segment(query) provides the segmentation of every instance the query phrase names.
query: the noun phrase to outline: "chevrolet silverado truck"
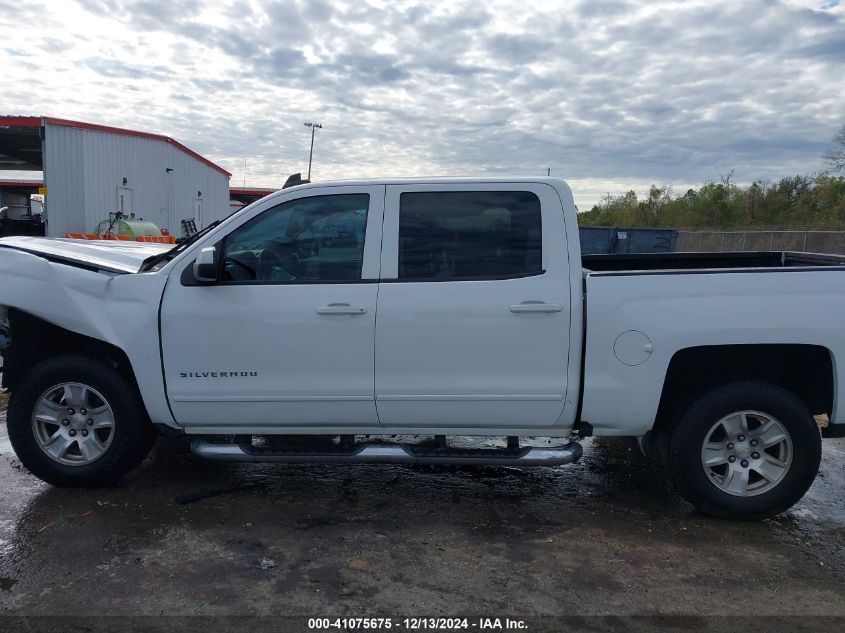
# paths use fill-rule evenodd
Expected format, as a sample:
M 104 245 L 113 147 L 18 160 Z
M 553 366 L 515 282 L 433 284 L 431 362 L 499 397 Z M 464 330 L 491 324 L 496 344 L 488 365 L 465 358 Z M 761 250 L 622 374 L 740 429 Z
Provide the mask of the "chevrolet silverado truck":
M 4 351 L 3 386 L 11 392 L 7 421 L 9 438 L 21 463 L 39 478 L 59 486 L 98 486 L 114 482 L 145 459 L 158 433 L 188 434 L 197 456 L 222 461 L 558 465 L 578 460 L 582 450 L 577 438 L 588 436 L 633 436 L 666 469 L 682 494 L 703 512 L 726 518 L 763 518 L 786 510 L 806 493 L 819 469 L 822 436 L 841 437 L 845 428 L 845 320 L 845 257 L 787 252 L 581 256 L 576 212 L 569 186 L 555 178 L 482 178 L 327 182 L 293 187 L 268 196 L 168 250 L 162 245 L 20 237 L 0 240 L 0 344 Z M 468 445 L 465 437 L 488 436 L 485 446 Z M 538 446 L 536 437 L 558 439 Z

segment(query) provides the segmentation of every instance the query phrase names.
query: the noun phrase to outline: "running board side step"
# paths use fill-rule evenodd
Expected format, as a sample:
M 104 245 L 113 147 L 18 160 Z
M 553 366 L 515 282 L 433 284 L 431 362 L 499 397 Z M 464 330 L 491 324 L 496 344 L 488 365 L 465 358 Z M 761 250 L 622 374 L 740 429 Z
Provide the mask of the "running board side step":
M 561 446 L 547 447 L 527 447 L 517 450 L 440 448 L 407 444 L 384 444 L 362 443 L 349 448 L 335 447 L 326 450 L 316 449 L 285 449 L 257 447 L 247 444 L 230 444 L 216 443 L 196 438 L 191 445 L 192 453 L 209 460 L 231 462 L 333 463 L 443 464 L 474 465 L 547 466 L 573 463 L 581 457 L 583 449 L 576 441 Z

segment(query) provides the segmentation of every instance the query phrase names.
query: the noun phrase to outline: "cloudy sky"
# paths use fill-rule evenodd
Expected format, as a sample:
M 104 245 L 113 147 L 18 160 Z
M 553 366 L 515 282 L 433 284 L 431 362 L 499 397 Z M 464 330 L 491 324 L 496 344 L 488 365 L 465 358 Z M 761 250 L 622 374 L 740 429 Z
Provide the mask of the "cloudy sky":
M 845 4 L 836 0 L 544 1 L 311 0 L 275 2 L 268 0 L 0 0 L 0 113 L 50 115 L 171 135 L 233 172 L 233 184 L 279 186 L 291 172 L 307 170 L 309 135 L 302 122 L 315 119 L 325 126 L 316 139 L 313 179 L 398 175 L 545 174 L 547 168 L 568 179 L 583 210 L 606 193 L 646 189 L 650 183 L 671 184 L 677 193 L 734 169 L 739 183 L 810 172 L 823 166 L 820 158 L 845 116 Z

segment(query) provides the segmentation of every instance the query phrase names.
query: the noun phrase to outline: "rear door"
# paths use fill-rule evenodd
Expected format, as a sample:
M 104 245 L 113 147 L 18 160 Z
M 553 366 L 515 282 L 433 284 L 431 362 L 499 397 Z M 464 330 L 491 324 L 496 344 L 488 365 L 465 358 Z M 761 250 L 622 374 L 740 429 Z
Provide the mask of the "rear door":
M 570 283 L 562 205 L 556 190 L 545 184 L 496 184 L 478 185 L 400 185 L 387 187 L 375 348 L 375 386 L 379 420 L 385 427 L 542 427 L 554 424 L 562 413 L 566 394 L 570 330 Z

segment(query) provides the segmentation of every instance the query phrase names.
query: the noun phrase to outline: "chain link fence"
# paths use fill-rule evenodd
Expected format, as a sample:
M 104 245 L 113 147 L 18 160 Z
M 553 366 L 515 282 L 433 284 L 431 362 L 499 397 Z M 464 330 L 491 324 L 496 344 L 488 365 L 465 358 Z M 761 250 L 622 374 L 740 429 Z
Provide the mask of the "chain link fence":
M 845 254 L 845 231 L 798 231 L 780 230 L 758 231 L 753 230 L 697 231 L 682 231 L 678 232 L 676 252 L 725 252 L 748 251 L 790 251 L 818 253 Z

